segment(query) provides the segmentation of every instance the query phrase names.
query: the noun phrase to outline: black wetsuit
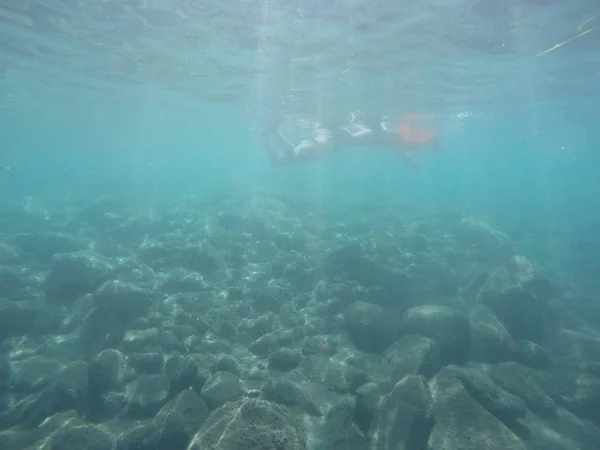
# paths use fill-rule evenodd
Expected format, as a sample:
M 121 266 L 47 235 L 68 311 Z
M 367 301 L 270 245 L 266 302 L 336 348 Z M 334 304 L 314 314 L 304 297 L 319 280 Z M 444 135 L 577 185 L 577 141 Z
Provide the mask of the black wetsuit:
M 358 119 L 354 114 L 348 124 L 329 127 L 316 125 L 311 138 L 302 140 L 296 143 L 289 141 L 282 132 L 278 123 L 272 122 L 262 130 L 262 138 L 266 146 L 271 163 L 278 166 L 302 163 L 311 160 L 317 159 L 329 153 L 351 146 L 371 145 L 389 148 L 397 148 L 398 144 L 385 118 L 373 121 Z

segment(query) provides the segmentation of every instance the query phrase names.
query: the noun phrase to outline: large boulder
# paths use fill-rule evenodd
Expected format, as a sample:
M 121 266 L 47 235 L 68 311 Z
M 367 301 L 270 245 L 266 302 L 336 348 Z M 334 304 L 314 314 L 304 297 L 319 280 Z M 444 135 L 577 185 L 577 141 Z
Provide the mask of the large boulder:
M 559 295 L 559 291 L 538 267 L 522 256 L 513 256 L 507 263 L 490 273 L 477 294 L 476 301 L 488 307 L 504 325 L 514 340 L 528 340 L 538 343 L 542 343 L 547 335 L 553 328 L 554 321 L 551 301 Z

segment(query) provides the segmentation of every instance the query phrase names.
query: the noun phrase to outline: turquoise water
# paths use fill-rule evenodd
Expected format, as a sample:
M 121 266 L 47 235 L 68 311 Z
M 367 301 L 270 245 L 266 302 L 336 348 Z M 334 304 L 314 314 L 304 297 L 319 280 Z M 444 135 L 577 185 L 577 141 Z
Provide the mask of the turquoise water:
M 238 360 L 245 399 L 270 388 L 269 356 L 253 352 L 260 333 L 247 321 L 269 322 L 274 314 L 306 364 L 305 343 L 316 336 L 329 338 L 316 346 L 333 361 L 364 370 L 388 403 L 394 382 L 371 367 L 398 336 L 381 347 L 362 347 L 342 324 L 365 312 L 353 305 L 363 301 L 380 309 L 415 334 L 422 334 L 441 347 L 440 369 L 424 375 L 432 392 L 462 378 L 444 371 L 474 363 L 499 368 L 492 384 L 525 403 L 518 427 L 499 413 L 496 448 L 593 449 L 599 435 L 600 345 L 598 212 L 600 207 L 600 114 L 600 4 L 591 0 L 382 0 L 229 0 L 225 1 L 175 0 L 4 0 L 0 2 L 0 269 L 9 273 L 0 292 L 0 309 L 33 304 L 57 318 L 46 333 L 31 325 L 0 333 L 4 346 L 0 368 L 0 448 L 33 448 L 34 442 L 8 437 L 15 425 L 37 428 L 43 419 L 73 408 L 84 422 L 88 418 L 115 439 L 129 427 L 109 407 L 71 405 L 42 413 L 39 421 L 14 416 L 15 406 L 47 385 L 25 379 L 23 364 L 32 354 L 67 364 L 76 360 L 93 366 L 101 351 L 205 357 L 209 373 L 223 354 Z M 261 131 L 272 117 L 303 117 L 334 124 L 357 109 L 372 117 L 418 112 L 435 118 L 440 148 L 414 151 L 418 171 L 390 151 L 376 146 L 349 147 L 316 161 L 289 167 L 270 166 Z M 103 298 L 103 284 L 63 280 L 56 255 L 72 255 L 74 250 L 90 252 L 89 267 L 117 267 L 103 282 L 122 281 L 150 291 L 156 303 L 117 330 L 100 333 L 98 348 L 73 351 L 66 343 L 89 335 L 68 319 L 78 311 L 88 312 L 90 295 Z M 473 319 L 478 303 L 489 305 L 516 356 L 482 357 L 480 353 L 455 358 L 438 333 L 448 322 L 411 329 L 410 312 L 427 304 L 455 309 L 440 316 L 469 320 L 472 334 L 483 316 Z M 504 273 L 520 288 L 545 301 L 539 323 L 526 311 L 518 319 L 486 298 L 475 274 L 483 273 L 500 292 Z M 366 449 L 383 431 L 385 418 L 347 424 L 349 441 L 329 442 L 315 420 L 301 415 L 310 449 Z M 176 338 L 189 347 L 136 346 L 111 335 L 155 328 L 171 334 L 179 314 L 208 322 L 206 329 Z M 502 373 L 520 371 L 510 364 L 538 371 L 536 376 L 563 377 L 544 393 L 560 418 L 547 419 Z M 302 366 L 287 379 L 314 390 L 326 424 L 343 414 L 334 408 L 360 397 L 355 391 L 326 389 Z M 203 276 L 207 259 L 225 273 L 193 286 L 198 306 L 177 305 L 167 281 L 179 269 Z M 441 446 L 445 418 L 432 406 L 435 426 L 426 418 L 406 450 L 468 448 L 460 439 Z M 131 404 L 129 378 L 109 393 Z M 555 284 L 556 298 L 536 291 L 548 280 Z M 239 290 L 245 293 L 234 308 L 222 299 Z M 536 267 L 506 259 L 506 247 Z M 234 337 L 216 331 L 224 323 L 240 331 Z M 155 244 L 169 255 L 155 258 L 146 251 Z M 272 288 L 280 302 L 276 307 L 263 298 Z M 191 246 L 201 254 L 193 264 L 185 261 Z M 547 354 L 555 366 L 539 363 L 536 352 Z M 467 387 L 482 409 L 493 410 Z M 544 327 L 544 339 L 526 331 Z M 183 390 L 168 392 L 159 407 Z M 326 264 L 343 259 L 334 271 Z M 275 346 L 289 347 L 279 335 Z M 333 341 L 340 352 L 328 355 Z M 468 294 L 474 284 L 481 297 Z M 267 370 L 264 381 L 254 372 Z
M 66 184 L 79 191 L 112 179 L 110 189 L 128 189 L 131 183 L 163 190 L 191 189 L 283 179 L 284 188 L 290 172 L 299 178 L 294 190 L 315 189 L 315 184 L 359 180 L 377 192 L 382 174 L 388 191 L 395 185 L 411 187 L 410 197 L 424 201 L 443 193 L 443 201 L 460 204 L 482 198 L 537 197 L 556 204 L 557 211 L 564 207 L 564 196 L 597 198 L 590 190 L 595 174 L 593 153 L 598 70 L 594 53 L 598 37 L 594 2 L 510 2 L 503 8 L 491 2 L 433 2 L 409 7 L 388 2 L 370 8 L 359 2 L 243 2 L 239 5 L 198 2 L 109 2 L 98 4 L 49 2 L 8 2 L 3 5 L 2 105 L 2 189 L 31 195 Z M 359 109 L 385 114 L 420 111 L 435 115 L 441 125 L 442 155 L 426 155 L 419 174 L 412 174 L 381 151 L 339 156 L 323 163 L 327 176 L 316 179 L 310 166 L 281 173 L 266 168 L 263 145 L 256 132 L 272 109 L 285 113 L 335 117 Z M 536 55 L 587 30 L 592 31 L 540 57 Z

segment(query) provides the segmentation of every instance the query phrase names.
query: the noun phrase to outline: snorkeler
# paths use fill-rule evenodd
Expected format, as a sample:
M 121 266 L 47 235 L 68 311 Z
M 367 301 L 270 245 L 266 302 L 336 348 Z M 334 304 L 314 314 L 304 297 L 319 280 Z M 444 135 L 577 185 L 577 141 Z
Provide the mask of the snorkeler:
M 437 135 L 434 130 L 431 120 L 426 116 L 415 114 L 405 114 L 391 124 L 387 117 L 380 118 L 376 123 L 369 123 L 361 117 L 359 113 L 351 113 L 349 121 L 345 124 L 330 127 L 326 127 L 318 121 L 310 120 L 297 120 L 286 127 L 279 123 L 275 122 L 263 130 L 262 136 L 267 148 L 271 164 L 278 166 L 292 165 L 322 158 L 324 156 L 351 146 L 360 146 L 381 147 L 392 151 L 409 162 L 412 167 L 416 169 L 416 162 L 409 156 L 408 151 L 425 148 L 432 143 L 437 150 Z M 307 134 L 306 138 L 293 140 L 290 136 L 299 130 Z

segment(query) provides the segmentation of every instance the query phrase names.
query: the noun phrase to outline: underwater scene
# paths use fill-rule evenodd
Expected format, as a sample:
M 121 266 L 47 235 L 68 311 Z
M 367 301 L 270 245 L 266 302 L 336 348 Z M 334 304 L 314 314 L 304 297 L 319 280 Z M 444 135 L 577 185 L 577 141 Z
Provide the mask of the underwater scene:
M 600 450 L 600 153 L 600 2 L 589 0 L 0 0 L 0 450 Z

